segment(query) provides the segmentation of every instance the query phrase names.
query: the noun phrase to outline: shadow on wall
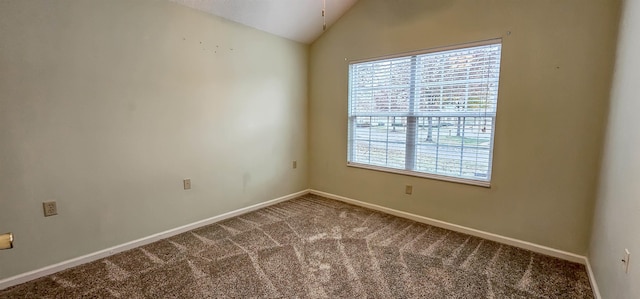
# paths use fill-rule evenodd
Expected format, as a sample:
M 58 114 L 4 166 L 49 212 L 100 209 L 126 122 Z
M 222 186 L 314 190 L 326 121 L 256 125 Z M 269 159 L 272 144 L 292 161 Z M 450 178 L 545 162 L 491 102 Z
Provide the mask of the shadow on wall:
M 426 1 L 404 0 L 386 0 L 384 1 L 376 1 L 374 5 L 367 6 L 367 14 L 371 16 L 371 20 L 377 22 L 383 22 L 388 25 L 392 25 L 411 21 L 415 19 L 420 19 L 431 14 L 447 8 L 453 5 L 451 0 L 434 0 Z

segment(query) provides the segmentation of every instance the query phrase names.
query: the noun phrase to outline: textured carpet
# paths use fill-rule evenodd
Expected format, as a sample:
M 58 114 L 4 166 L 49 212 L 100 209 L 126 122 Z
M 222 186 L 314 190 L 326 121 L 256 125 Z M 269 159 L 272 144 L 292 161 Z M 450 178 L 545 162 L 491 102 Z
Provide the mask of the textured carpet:
M 242 298 L 250 297 L 289 298 L 538 298 L 594 298 L 584 266 L 493 242 L 312 195 L 302 197 L 204 227 L 106 258 L 0 291 L 0 298 Z

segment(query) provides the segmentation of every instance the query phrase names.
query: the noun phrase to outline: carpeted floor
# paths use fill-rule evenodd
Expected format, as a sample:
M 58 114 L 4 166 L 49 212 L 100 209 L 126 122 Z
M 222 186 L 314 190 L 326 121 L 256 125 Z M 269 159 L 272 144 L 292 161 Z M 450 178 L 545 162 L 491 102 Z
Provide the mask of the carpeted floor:
M 251 297 L 286 298 L 504 298 L 594 298 L 584 266 L 493 242 L 312 195 L 308 195 L 230 219 L 17 286 L 0 291 L 0 298 L 241 298 Z

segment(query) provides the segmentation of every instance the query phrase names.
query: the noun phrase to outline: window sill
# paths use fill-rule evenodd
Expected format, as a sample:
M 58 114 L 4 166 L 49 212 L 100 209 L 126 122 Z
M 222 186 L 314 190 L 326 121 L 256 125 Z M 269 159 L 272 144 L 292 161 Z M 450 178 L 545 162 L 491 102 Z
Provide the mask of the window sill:
M 460 178 L 446 176 L 433 174 L 421 173 L 410 171 L 398 169 L 382 167 L 356 163 L 349 163 L 348 161 L 347 166 L 350 167 L 359 168 L 390 173 L 398 174 L 417 177 L 437 180 L 456 183 L 464 184 L 489 188 L 491 187 L 491 183 L 487 181 L 483 181 Z

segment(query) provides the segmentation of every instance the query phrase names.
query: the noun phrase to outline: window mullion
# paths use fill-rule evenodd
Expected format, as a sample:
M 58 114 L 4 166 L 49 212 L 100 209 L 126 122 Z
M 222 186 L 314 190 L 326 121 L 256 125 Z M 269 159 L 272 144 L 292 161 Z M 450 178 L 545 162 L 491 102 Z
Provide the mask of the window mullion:
M 372 129 L 369 125 L 368 143 L 369 144 L 368 149 L 368 160 L 370 164 L 371 162 L 372 144 Z
M 436 174 L 438 172 L 439 156 L 440 152 L 439 154 L 440 146 L 439 147 L 440 142 L 440 133 L 441 121 L 441 117 L 437 117 L 438 120 L 437 121 L 436 140 L 435 145 L 436 149 L 435 160 L 435 170 Z
M 460 157 L 460 174 L 462 177 L 463 165 L 464 161 L 465 137 L 465 133 L 466 117 L 462 117 L 462 124 L 461 141 L 461 145 L 460 152 L 461 150 Z
M 406 146 L 405 155 L 405 169 L 410 170 L 415 170 L 416 152 L 416 141 L 417 123 L 417 119 L 415 115 L 415 105 L 416 83 L 417 56 L 411 56 L 411 63 L 410 85 L 409 94 L 409 114 L 407 117 Z

